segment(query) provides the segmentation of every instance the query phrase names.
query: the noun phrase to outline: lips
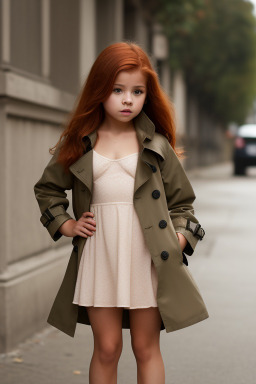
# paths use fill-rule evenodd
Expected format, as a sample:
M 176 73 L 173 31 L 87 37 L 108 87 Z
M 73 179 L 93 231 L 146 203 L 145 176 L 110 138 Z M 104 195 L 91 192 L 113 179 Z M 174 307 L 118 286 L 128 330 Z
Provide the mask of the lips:
M 120 112 L 131 112 L 131 110 L 129 109 L 125 109 Z

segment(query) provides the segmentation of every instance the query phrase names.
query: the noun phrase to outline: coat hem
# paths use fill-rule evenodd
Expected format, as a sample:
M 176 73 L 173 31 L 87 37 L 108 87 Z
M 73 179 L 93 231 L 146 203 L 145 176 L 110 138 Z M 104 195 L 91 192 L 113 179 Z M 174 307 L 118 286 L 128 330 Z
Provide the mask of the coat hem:
M 162 319 L 161 330 L 162 330 L 166 329 L 166 333 L 168 333 L 188 327 L 206 319 L 209 318 L 209 314 L 207 310 L 200 315 L 189 319 L 177 325 L 166 325 L 165 321 Z M 61 326 L 59 322 L 56 322 L 49 316 L 47 320 L 47 323 L 68 335 L 74 338 L 77 322 L 76 323 L 72 331 L 70 330 L 70 326 L 66 326 L 62 325 Z M 131 328 L 126 324 L 124 324 L 123 328 Z M 91 324 L 83 323 L 89 325 Z M 163 323 L 164 327 L 162 327 Z
M 67 327 L 69 326 L 66 327 L 61 325 L 57 322 L 56 322 L 52 319 L 49 317 L 48 316 L 47 323 L 54 327 L 63 332 L 71 337 L 75 338 L 74 337 L 76 328 L 76 323 L 74 328 L 71 332 L 70 327 L 71 326 Z
M 209 318 L 209 314 L 207 310 L 200 315 L 189 319 L 174 326 L 175 325 L 165 325 L 166 330 L 166 334 L 167 333 L 181 329 L 195 324 L 208 318 Z

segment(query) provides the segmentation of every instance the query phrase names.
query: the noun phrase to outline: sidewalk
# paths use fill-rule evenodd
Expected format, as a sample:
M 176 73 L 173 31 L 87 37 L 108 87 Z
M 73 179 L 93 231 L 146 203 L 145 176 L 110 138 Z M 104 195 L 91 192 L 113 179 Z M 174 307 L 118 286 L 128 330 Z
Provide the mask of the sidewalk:
M 87 383 L 89 356 L 93 347 L 93 341 L 90 330 L 88 326 L 84 328 L 78 326 L 78 331 L 74 339 L 62 333 L 49 325 L 41 332 L 36 334 L 19 345 L 16 349 L 9 353 L 4 355 L 0 355 L 0 360 L 1 384 L 43 384 L 83 383 Z
M 91 327 L 87 325 L 79 324 L 78 323 L 74 339 L 49 325 L 43 331 L 36 334 L 19 345 L 16 349 L 9 353 L 4 355 L 0 355 L 0 384 L 7 384 L 89 384 L 89 367 L 93 350 L 93 337 Z M 130 345 L 130 331 L 124 328 L 123 333 L 123 351 L 119 362 L 118 375 L 118 383 L 123 384 L 136 383 L 136 365 Z

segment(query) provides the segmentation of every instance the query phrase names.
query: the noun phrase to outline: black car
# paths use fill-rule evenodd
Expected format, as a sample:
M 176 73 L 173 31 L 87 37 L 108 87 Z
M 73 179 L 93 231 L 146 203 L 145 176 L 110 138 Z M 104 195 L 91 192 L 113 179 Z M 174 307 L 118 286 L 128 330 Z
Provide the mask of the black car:
M 233 154 L 234 168 L 234 175 L 244 175 L 246 171 L 246 167 L 251 166 L 256 166 L 256 124 L 244 124 L 238 128 L 235 140 L 235 145 Z

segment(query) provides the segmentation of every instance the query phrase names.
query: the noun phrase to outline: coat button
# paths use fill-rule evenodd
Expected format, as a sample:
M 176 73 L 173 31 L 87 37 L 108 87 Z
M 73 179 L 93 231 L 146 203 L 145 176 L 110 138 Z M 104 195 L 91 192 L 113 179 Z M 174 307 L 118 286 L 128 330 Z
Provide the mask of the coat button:
M 167 226 L 167 222 L 165 220 L 161 220 L 159 223 L 159 227 L 161 228 L 165 228 Z
M 73 252 L 78 252 L 78 245 L 74 245 L 73 250 L 75 251 Z
M 157 170 L 156 167 L 153 165 L 147 162 L 146 162 L 149 166 L 153 172 L 154 174 Z
M 162 251 L 161 253 L 161 257 L 163 260 L 167 260 L 169 256 L 169 253 L 166 251 Z
M 154 199 L 158 199 L 160 196 L 160 191 L 158 190 L 154 190 L 152 193 L 152 195 Z

